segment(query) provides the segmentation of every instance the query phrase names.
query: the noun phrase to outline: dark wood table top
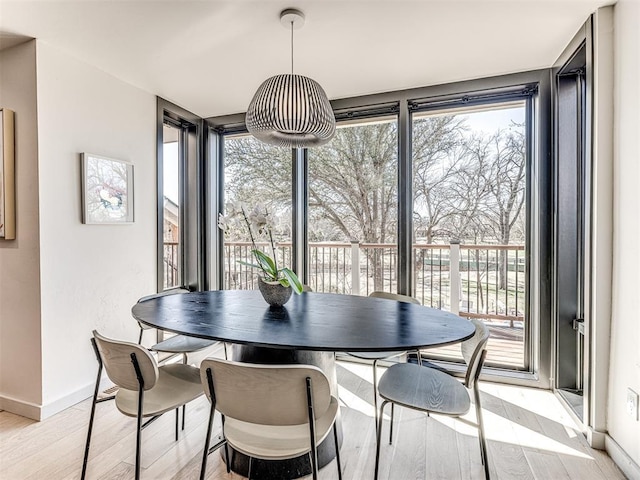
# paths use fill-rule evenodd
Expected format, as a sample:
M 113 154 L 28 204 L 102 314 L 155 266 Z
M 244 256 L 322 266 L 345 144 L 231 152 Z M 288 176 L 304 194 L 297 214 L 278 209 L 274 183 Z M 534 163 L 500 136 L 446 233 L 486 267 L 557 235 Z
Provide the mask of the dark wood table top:
M 234 343 L 265 347 L 321 351 L 401 351 L 447 345 L 468 339 L 475 333 L 473 324 L 452 313 L 417 305 L 376 298 L 324 293 L 305 293 L 293 296 L 285 306 L 279 309 L 271 309 L 256 290 L 221 290 L 164 296 L 136 304 L 132 309 L 133 317 L 149 326 L 185 335 Z

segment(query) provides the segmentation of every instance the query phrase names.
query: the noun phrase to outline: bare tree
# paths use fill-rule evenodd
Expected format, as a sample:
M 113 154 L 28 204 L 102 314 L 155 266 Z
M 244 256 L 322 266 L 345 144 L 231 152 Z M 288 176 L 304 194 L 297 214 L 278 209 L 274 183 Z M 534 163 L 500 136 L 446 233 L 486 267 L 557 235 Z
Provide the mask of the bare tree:
M 423 232 L 426 243 L 432 243 L 435 237 L 441 237 L 443 232 L 437 231 L 445 219 L 452 214 L 451 205 L 453 177 L 458 173 L 460 158 L 456 153 L 464 141 L 463 132 L 465 127 L 463 121 L 454 115 L 442 115 L 420 118 L 415 120 L 413 126 L 413 174 L 415 222 L 414 228 L 416 232 Z
M 523 210 L 525 199 L 525 181 L 526 167 L 525 136 L 523 128 L 515 128 L 508 130 L 502 130 L 498 132 L 490 139 L 494 145 L 494 157 L 490 164 L 490 169 L 487 173 L 490 187 L 490 201 L 487 206 L 487 215 L 495 226 L 495 236 L 501 244 L 509 244 L 513 228 Z M 513 125 L 517 127 L 524 127 L 521 125 Z
M 514 124 L 512 129 L 499 131 L 495 136 L 493 140 L 495 147 L 495 157 L 491 165 L 490 175 L 492 179 L 490 191 L 491 202 L 486 210 L 486 215 L 491 219 L 496 231 L 495 236 L 501 244 L 506 245 L 510 243 L 512 230 L 523 210 L 525 199 L 525 182 L 526 166 L 525 135 L 523 125 Z M 501 249 L 499 259 L 499 289 L 506 289 L 508 281 L 507 251 Z
M 500 130 L 489 136 L 474 136 L 467 142 L 466 149 L 465 174 L 460 176 L 457 183 L 458 187 L 466 186 L 456 194 L 460 201 L 457 218 L 461 220 L 458 230 L 462 238 L 473 238 L 475 243 L 482 242 L 487 238 L 502 245 L 510 244 L 514 227 L 522 222 L 521 218 L 524 213 L 526 164 L 525 137 L 523 125 L 513 124 L 509 130 Z M 508 276 L 507 251 L 501 250 L 499 256 L 499 289 L 506 289 Z M 516 228 L 517 233 L 522 230 Z
M 491 135 L 469 135 L 464 117 L 456 115 L 431 115 L 414 119 L 412 144 L 415 229 L 416 235 L 431 243 L 435 240 L 455 238 L 479 243 L 491 240 L 505 245 L 511 241 L 513 232 L 521 232 L 524 200 L 525 146 L 523 125 L 514 124 L 507 130 L 501 130 Z M 397 223 L 398 170 L 397 165 L 397 122 L 391 121 L 348 126 L 338 129 L 334 138 L 328 145 L 309 150 L 309 240 L 314 241 L 335 241 L 356 240 L 367 243 L 395 242 Z M 225 141 L 225 185 L 227 196 L 251 204 L 264 203 L 274 216 L 290 217 L 292 157 L 290 149 L 278 148 L 263 144 L 250 137 L 235 137 Z M 383 266 L 380 259 L 373 257 L 375 289 L 381 286 Z M 506 252 L 500 256 L 500 288 L 505 288 L 507 281 Z M 289 219 L 280 233 L 287 234 L 291 224 Z
M 249 208 L 262 203 L 276 223 L 274 233 L 279 240 L 291 239 L 291 223 L 292 151 L 288 148 L 276 147 L 260 142 L 250 136 L 231 137 L 225 141 L 225 202 L 239 201 Z M 236 236 L 243 240 L 247 240 L 245 232 L 239 232 Z
M 323 234 L 324 239 L 337 240 L 356 240 L 367 243 L 382 243 L 394 241 L 397 224 L 397 126 L 395 121 L 339 128 L 334 139 L 326 146 L 309 152 L 309 200 L 311 225 L 320 224 L 324 230 L 329 224 L 335 226 L 328 239 L 326 230 Z M 381 289 L 384 275 L 384 264 L 378 248 L 365 251 L 373 267 L 374 289 Z M 310 239 L 314 239 L 315 232 L 311 232 Z
M 354 239 L 366 242 L 387 242 L 395 236 L 397 211 L 397 129 L 395 121 L 376 124 L 357 126 L 338 129 L 334 138 L 329 145 L 311 151 L 309 157 L 309 191 L 311 216 L 314 221 L 319 219 L 330 220 L 337 228 L 342 235 L 342 239 Z

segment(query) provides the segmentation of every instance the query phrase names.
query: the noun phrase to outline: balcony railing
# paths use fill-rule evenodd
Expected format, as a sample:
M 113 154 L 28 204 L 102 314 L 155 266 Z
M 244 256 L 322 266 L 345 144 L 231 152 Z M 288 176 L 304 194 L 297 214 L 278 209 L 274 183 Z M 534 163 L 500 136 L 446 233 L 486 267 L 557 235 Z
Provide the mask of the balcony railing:
M 509 321 L 512 326 L 514 321 L 524 321 L 525 283 L 524 245 L 460 245 L 455 243 L 450 245 L 414 244 L 414 295 L 425 305 L 464 314 L 465 316 Z M 309 243 L 309 283 L 313 291 L 360 295 L 367 295 L 375 290 L 397 292 L 397 249 L 395 244 L 354 243 Z M 251 256 L 251 242 L 227 242 L 225 246 L 224 289 L 256 289 L 256 270 L 239 262 L 256 263 Z M 291 265 L 291 243 L 279 243 L 275 251 L 279 265 Z M 267 253 L 268 243 L 257 245 Z
M 180 262 L 179 259 L 179 250 L 178 252 L 179 242 L 170 242 L 164 241 L 163 252 L 164 288 L 166 289 L 180 286 L 179 267 Z
M 414 295 L 423 305 L 450 311 L 466 317 L 479 318 L 490 324 L 494 346 L 492 356 L 495 364 L 511 365 L 521 369 L 524 365 L 523 334 L 524 329 L 526 280 L 524 245 L 464 245 L 452 244 L 413 244 Z M 309 284 L 313 291 L 360 295 L 367 295 L 373 291 L 397 292 L 397 248 L 395 244 L 364 243 L 340 243 L 326 242 L 309 244 Z M 227 242 L 224 246 L 224 289 L 257 289 L 257 271 L 239 262 L 255 263 L 251 250 L 251 242 Z M 178 282 L 178 248 L 176 243 L 165 243 L 164 256 L 166 282 Z M 277 265 L 291 265 L 292 243 L 278 243 L 276 249 Z M 257 246 L 270 255 L 268 243 L 262 243 Z

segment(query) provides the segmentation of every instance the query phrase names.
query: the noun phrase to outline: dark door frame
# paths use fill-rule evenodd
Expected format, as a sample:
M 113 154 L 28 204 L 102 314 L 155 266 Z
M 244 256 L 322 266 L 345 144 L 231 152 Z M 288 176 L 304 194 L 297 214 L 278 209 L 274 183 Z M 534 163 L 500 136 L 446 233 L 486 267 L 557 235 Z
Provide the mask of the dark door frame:
M 604 7 L 597 10 L 582 26 L 557 60 L 552 71 L 553 79 L 571 60 L 583 44 L 585 49 L 585 67 L 584 78 L 586 83 L 584 108 L 585 188 L 585 215 L 582 235 L 584 242 L 583 268 L 584 274 L 584 295 L 581 302 L 584 306 L 583 415 L 582 421 L 587 439 L 593 448 L 605 449 L 610 344 L 613 237 L 613 7 Z M 557 310 L 553 308 L 553 372 L 557 371 L 557 343 L 556 332 Z M 557 138 L 556 120 L 557 96 L 556 82 L 554 80 L 554 146 Z M 555 378 L 552 387 L 558 387 Z M 553 298 L 555 307 L 557 298 Z

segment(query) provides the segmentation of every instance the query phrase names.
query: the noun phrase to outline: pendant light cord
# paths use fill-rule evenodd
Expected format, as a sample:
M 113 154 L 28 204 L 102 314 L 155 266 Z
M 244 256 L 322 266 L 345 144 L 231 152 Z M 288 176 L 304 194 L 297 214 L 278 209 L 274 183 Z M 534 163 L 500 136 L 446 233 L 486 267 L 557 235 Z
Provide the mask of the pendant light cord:
M 294 23 L 292 19 L 291 24 L 291 73 L 293 76 L 294 70 L 294 36 L 293 32 L 294 28 Z

